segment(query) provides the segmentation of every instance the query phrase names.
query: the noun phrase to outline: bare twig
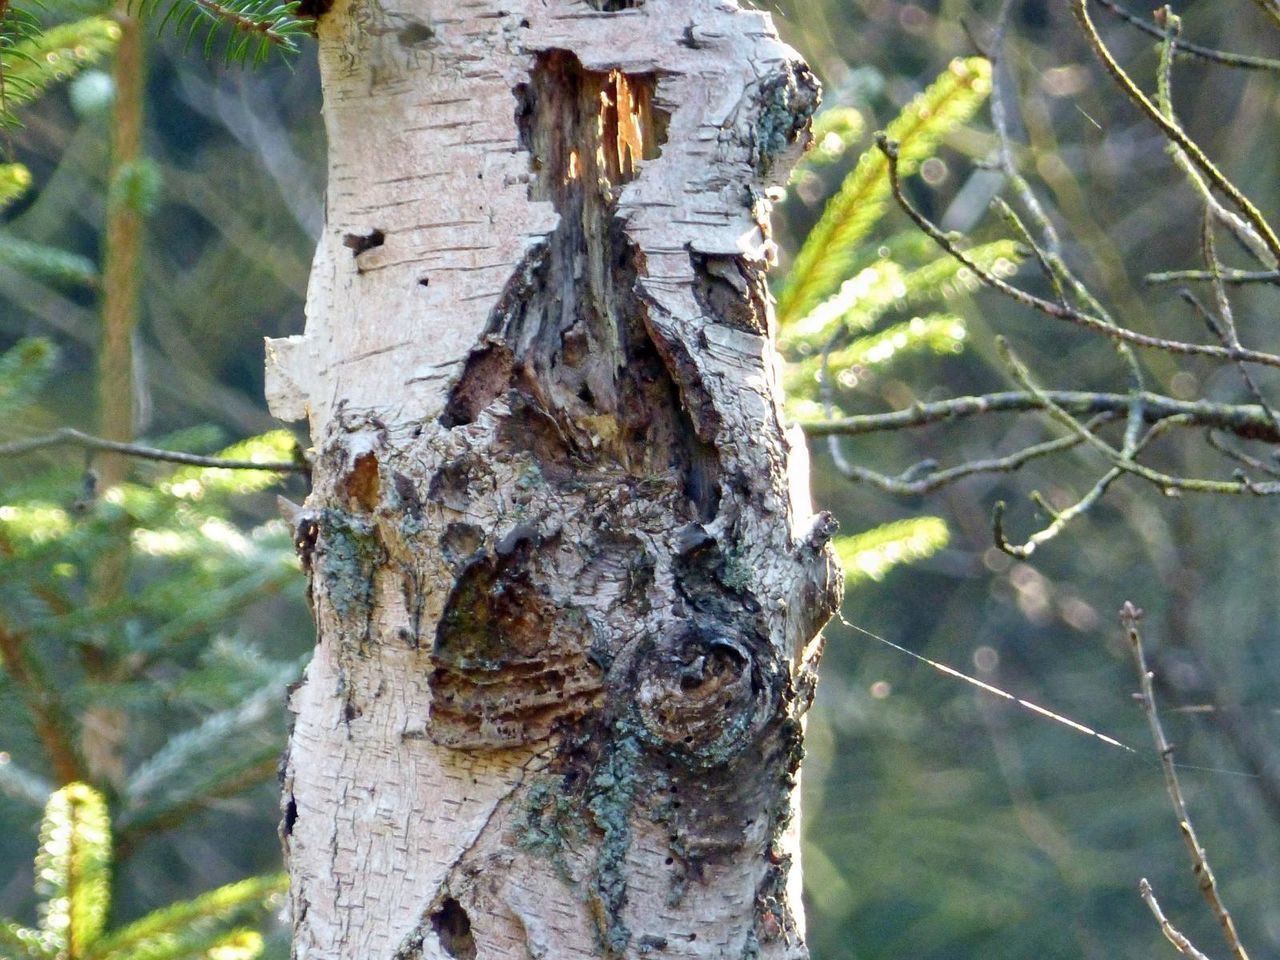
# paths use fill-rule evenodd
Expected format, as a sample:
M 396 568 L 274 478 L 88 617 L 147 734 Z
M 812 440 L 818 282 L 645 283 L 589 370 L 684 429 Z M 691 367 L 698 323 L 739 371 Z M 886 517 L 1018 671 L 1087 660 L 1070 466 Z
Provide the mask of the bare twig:
M 902 191 L 897 164 L 897 145 L 882 134 L 877 137 L 877 144 L 887 157 L 891 186 L 896 200 L 909 217 L 947 253 L 970 269 L 981 282 L 1016 301 L 1050 316 L 1134 345 L 1180 355 L 1210 357 L 1223 360 L 1240 360 L 1265 366 L 1280 367 L 1280 356 L 1259 351 L 1177 341 L 1148 335 L 1110 324 L 1096 316 L 1038 297 L 1012 285 L 980 266 L 959 247 L 955 239 L 943 231 L 910 203 Z
M 996 210 L 1002 213 L 1032 250 L 1052 284 L 1062 307 L 1069 307 L 1064 288 L 1069 288 L 1080 302 L 1104 323 L 1112 327 L 1119 327 L 1103 306 L 1069 267 L 1061 254 L 1061 241 L 1049 215 L 1031 187 L 1014 163 L 1008 126 L 1008 110 L 1000 77 L 999 60 L 993 60 L 992 72 L 991 113 L 998 146 L 997 155 L 998 163 L 1013 187 L 1020 201 L 1039 229 L 1043 241 L 1037 243 L 1015 212 L 999 198 L 995 201 Z M 1129 370 L 1132 390 L 1139 391 L 1145 387 L 1141 368 L 1130 344 L 1118 339 L 1115 343 L 1117 351 Z M 1003 57 L 1005 37 L 1013 4 L 1011 0 L 1004 0 L 997 14 L 993 51 L 994 57 Z M 1126 433 L 1125 446 L 1128 450 L 1137 439 L 1140 423 L 1131 417 Z
M 1224 270 L 1220 272 L 1220 281 L 1229 284 L 1280 283 L 1280 271 L 1256 271 Z M 1145 282 L 1152 284 L 1194 281 L 1203 282 L 1211 282 L 1213 278 L 1212 272 L 1200 270 L 1178 270 L 1172 271 L 1150 273 L 1144 276 Z
M 1150 883 L 1146 878 L 1141 878 L 1139 885 L 1139 891 L 1140 895 L 1158 922 L 1165 937 L 1180 953 L 1195 960 L 1209 960 L 1209 958 L 1195 947 L 1188 938 L 1175 928 L 1165 916 L 1153 893 Z
M 1174 143 L 1181 148 L 1195 165 L 1218 190 L 1229 198 L 1262 239 L 1273 261 L 1272 265 L 1280 265 L 1280 239 L 1258 209 L 1218 168 L 1195 142 L 1172 120 L 1164 115 L 1160 110 L 1141 90 L 1113 56 L 1099 34 L 1088 12 L 1088 0 L 1073 0 L 1072 9 L 1091 47 L 1107 71 L 1133 103 Z
M 1228 209 L 1220 202 L 1185 151 L 1175 143 L 1171 142 L 1166 145 L 1167 152 L 1201 198 L 1206 208 L 1206 216 L 1228 228 L 1242 245 L 1246 249 L 1265 266 L 1274 265 L 1275 259 L 1258 233 L 1245 219 Z M 1156 14 L 1166 30 L 1161 43 L 1157 79 L 1156 103 L 1161 114 L 1171 123 L 1178 124 L 1173 104 L 1172 83 L 1175 44 L 1181 29 L 1181 20 L 1167 5 L 1157 9 Z
M 117 453 L 139 458 L 202 467 L 211 467 L 238 470 L 260 470 L 285 473 L 309 473 L 310 467 L 304 462 L 258 461 L 219 458 L 167 450 L 100 438 L 71 428 L 63 428 L 51 434 L 0 445 L 0 457 L 21 455 L 55 446 L 76 446 L 88 449 Z
M 849 462 L 843 455 L 832 454 L 837 468 L 846 479 L 868 483 L 897 496 L 917 496 L 926 494 L 968 476 L 987 473 L 1013 473 L 1032 460 L 1069 449 L 1083 442 L 1078 436 L 1070 435 L 1027 447 L 1006 456 L 965 462 L 952 468 L 936 469 L 929 460 L 910 468 L 897 477 L 887 476 Z M 833 435 L 829 439 L 834 443 L 837 438 Z M 1098 422 L 1109 418 L 1104 415 Z
M 1229 447 L 1210 430 L 1206 434 L 1206 443 L 1211 447 L 1242 466 L 1271 476 L 1280 478 L 1280 470 L 1273 464 L 1268 464 L 1260 459 Z
M 1280 0 L 1254 0 L 1255 5 L 1272 21 L 1273 26 L 1280 28 Z
M 1141 692 L 1138 698 L 1146 714 L 1163 770 L 1168 793 L 1192 862 L 1192 868 L 1201 891 L 1220 924 L 1227 943 L 1237 960 L 1248 960 L 1248 955 L 1240 941 L 1232 919 L 1219 894 L 1215 878 L 1203 847 L 1199 843 L 1185 803 L 1173 758 L 1173 748 L 1166 738 L 1156 708 L 1151 673 L 1147 665 L 1137 624 L 1141 617 L 1141 611 L 1127 600 L 1121 610 L 1120 619 L 1127 636 L 1139 675 Z
M 1079 501 L 1060 511 L 1055 510 L 1037 493 L 1032 493 L 1032 499 L 1051 516 L 1051 522 L 1021 544 L 1013 544 L 1006 537 L 1003 524 L 1004 502 L 998 502 L 993 511 L 993 533 L 996 546 L 1003 552 L 1018 559 L 1027 559 L 1039 545 L 1055 538 L 1074 520 L 1091 510 L 1105 495 L 1110 486 L 1127 471 L 1117 465 L 1106 472 Z M 1178 424 L 1177 418 L 1169 418 L 1159 421 L 1133 444 L 1128 456 L 1135 456 L 1167 429 Z M 1082 424 L 1085 433 L 1093 433 L 1094 424 Z
M 1070 413 L 1052 402 L 1032 380 L 1029 370 L 1013 352 L 1004 337 L 996 339 L 997 350 L 1015 378 L 1024 388 L 1041 399 L 1044 411 L 1054 419 L 1063 424 L 1100 452 L 1116 467 L 1150 482 L 1167 495 L 1172 491 L 1224 494 L 1280 495 L 1280 482 L 1257 483 L 1245 478 L 1233 481 L 1219 481 L 1207 479 L 1179 477 L 1152 469 L 1134 460 L 1129 452 L 1118 450 L 1090 430 Z M 1141 402 L 1135 395 L 1130 402 Z
M 1224 346 L 1239 347 L 1240 343 L 1230 300 L 1221 278 L 1221 264 L 1217 255 L 1213 231 L 1213 219 L 1207 210 L 1201 233 L 1202 253 L 1212 278 L 1212 287 L 1215 297 L 1220 325 L 1214 325 Z M 1261 407 L 1273 425 L 1280 431 L 1280 419 L 1261 391 L 1245 363 L 1236 363 L 1239 373 L 1246 388 Z
M 1102 414 L 1125 415 L 1134 401 L 1131 394 L 1046 390 L 1036 393 L 1025 391 L 1010 391 L 915 404 L 903 410 L 835 419 L 804 421 L 801 426 L 809 437 L 847 436 L 917 427 L 999 412 L 1030 412 L 1044 409 L 1043 398 L 1079 417 Z M 1280 443 L 1280 434 L 1262 409 L 1254 404 L 1241 405 L 1179 400 L 1158 394 L 1140 393 L 1143 417 L 1146 424 L 1177 416 L 1186 425 L 1209 427 L 1244 439 Z
M 1238 68 L 1276 71 L 1280 71 L 1280 60 L 1276 60 L 1214 49 L 1178 38 L 1175 44 L 1178 54 L 1210 62 Z M 1111 0 L 1096 0 L 1100 5 L 1138 29 L 1154 37 L 1160 38 L 1165 34 L 1157 25 L 1132 14 Z

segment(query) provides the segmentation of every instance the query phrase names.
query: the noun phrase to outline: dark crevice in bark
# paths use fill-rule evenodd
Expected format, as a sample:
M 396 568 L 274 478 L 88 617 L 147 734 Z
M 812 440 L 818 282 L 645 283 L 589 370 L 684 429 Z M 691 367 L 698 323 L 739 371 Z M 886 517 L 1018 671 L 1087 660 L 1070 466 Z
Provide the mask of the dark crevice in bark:
M 442 425 L 450 428 L 473 422 L 480 412 L 509 389 L 514 371 L 514 357 L 509 347 L 502 340 L 490 339 L 482 346 L 472 351 L 465 365 L 463 374 L 450 396 L 440 419 Z
M 469 916 L 458 900 L 448 896 L 442 903 L 440 909 L 432 913 L 431 918 L 432 928 L 448 956 L 460 960 L 475 960 L 477 953 L 476 943 L 473 935 Z
M 695 274 L 694 294 L 704 314 L 715 322 L 720 323 L 742 332 L 763 336 L 769 333 L 768 289 L 763 270 L 749 264 L 741 257 L 715 256 L 692 254 L 691 259 Z
M 517 117 L 522 145 L 531 153 L 534 174 L 530 198 L 551 202 L 560 216 L 559 226 L 518 267 L 492 314 L 486 343 L 472 353 L 451 393 L 441 423 L 449 428 L 472 422 L 492 402 L 511 393 L 511 439 L 535 454 L 541 467 L 551 471 L 570 461 L 595 464 L 631 477 L 653 477 L 675 470 L 697 517 L 713 519 L 719 499 L 718 460 L 711 442 L 718 424 L 687 348 L 649 321 L 650 305 L 637 293 L 645 263 L 615 213 L 619 191 L 644 161 L 657 157 L 666 134 L 667 116 L 653 106 L 656 75 L 586 70 L 572 53 L 553 49 L 539 54 L 529 82 L 517 88 Z
M 353 233 L 346 233 L 343 238 L 343 245 L 352 250 L 352 255 L 357 257 L 362 253 L 381 246 L 385 243 L 385 232 L 380 229 L 374 229 L 365 234 Z

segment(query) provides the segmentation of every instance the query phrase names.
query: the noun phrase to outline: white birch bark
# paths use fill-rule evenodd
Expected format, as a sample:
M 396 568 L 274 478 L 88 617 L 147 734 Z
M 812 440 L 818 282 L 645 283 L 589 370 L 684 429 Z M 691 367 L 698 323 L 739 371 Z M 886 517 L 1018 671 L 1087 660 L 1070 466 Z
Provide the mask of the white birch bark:
M 840 580 L 827 548 L 832 522 L 809 509 L 802 437 L 783 431 L 765 266 L 772 255 L 765 190 L 785 177 L 817 101 L 816 83 L 762 14 L 719 0 L 338 0 L 319 22 L 330 171 L 326 226 L 314 263 L 305 335 L 268 342 L 268 398 L 279 417 L 309 417 L 316 454 L 313 490 L 297 529 L 319 629 L 316 656 L 290 702 L 296 718 L 284 771 L 284 826 L 298 958 L 804 957 L 794 801 L 803 714 L 812 696 L 819 630 L 837 601 Z

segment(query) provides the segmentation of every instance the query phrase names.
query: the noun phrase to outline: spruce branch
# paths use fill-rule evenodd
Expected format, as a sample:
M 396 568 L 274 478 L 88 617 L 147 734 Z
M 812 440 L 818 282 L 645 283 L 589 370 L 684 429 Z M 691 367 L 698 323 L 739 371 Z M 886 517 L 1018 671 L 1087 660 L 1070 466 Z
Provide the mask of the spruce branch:
M 807 236 L 792 265 L 779 296 L 778 315 L 781 326 L 809 314 L 847 275 L 858 245 L 881 215 L 886 195 L 883 159 L 871 151 L 865 152 L 838 192 L 825 206 L 821 218 Z M 902 161 L 908 168 L 930 156 L 943 137 L 974 114 L 989 92 L 990 66 L 983 57 L 957 60 L 890 123 L 889 132 L 902 144 Z
M 221 33 L 226 32 L 224 58 L 227 63 L 245 63 L 252 49 L 252 64 L 257 65 L 274 49 L 288 56 L 297 52 L 297 37 L 312 33 L 313 22 L 299 15 L 300 0 L 183 0 L 139 0 L 139 14 L 153 18 L 165 6 L 157 28 L 159 33 L 170 27 L 185 37 L 184 44 L 189 47 L 201 29 L 205 31 L 202 47 L 205 57 L 212 57 L 214 45 Z
M 9 679 L 15 684 L 30 713 L 34 727 L 56 779 L 63 784 L 82 779 L 85 775 L 84 764 L 76 746 L 75 735 L 68 723 L 70 713 L 63 703 L 57 689 L 45 676 L 43 665 L 35 659 L 25 636 L 0 623 L 0 663 Z
M 94 64 L 115 48 L 121 34 L 120 26 L 106 17 L 93 16 L 72 22 L 43 28 L 33 15 L 6 0 L 0 7 L 0 126 L 14 126 L 19 122 L 12 110 L 34 100 L 53 84 L 64 81 L 85 67 Z
M 181 901 L 159 909 L 101 938 L 84 960 L 112 960 L 138 955 L 152 956 L 151 950 L 161 951 L 179 937 L 185 940 L 196 937 L 206 940 L 211 936 L 207 929 L 212 925 L 220 927 L 237 922 L 247 914 L 258 913 L 288 887 L 288 880 L 284 874 L 273 874 L 250 878 L 220 887 L 189 900 Z M 183 956 L 207 956 L 208 945 L 202 954 L 191 945 Z M 227 934 L 224 930 L 212 935 L 219 939 Z
M 111 830 L 105 800 L 97 791 L 83 783 L 67 784 L 52 795 L 46 805 L 36 862 L 36 892 L 45 900 L 41 912 L 41 928 L 60 948 L 59 955 L 71 958 L 85 956 L 102 933 L 110 903 Z

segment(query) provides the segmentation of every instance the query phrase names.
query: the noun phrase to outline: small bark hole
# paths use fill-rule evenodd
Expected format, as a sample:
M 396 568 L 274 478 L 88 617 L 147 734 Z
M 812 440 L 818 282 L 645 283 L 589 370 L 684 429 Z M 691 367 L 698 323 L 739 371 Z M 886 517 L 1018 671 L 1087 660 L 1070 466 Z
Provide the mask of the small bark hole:
M 440 908 L 430 916 L 432 928 L 448 956 L 462 960 L 476 960 L 477 950 L 468 914 L 457 899 L 448 896 L 442 903 Z

